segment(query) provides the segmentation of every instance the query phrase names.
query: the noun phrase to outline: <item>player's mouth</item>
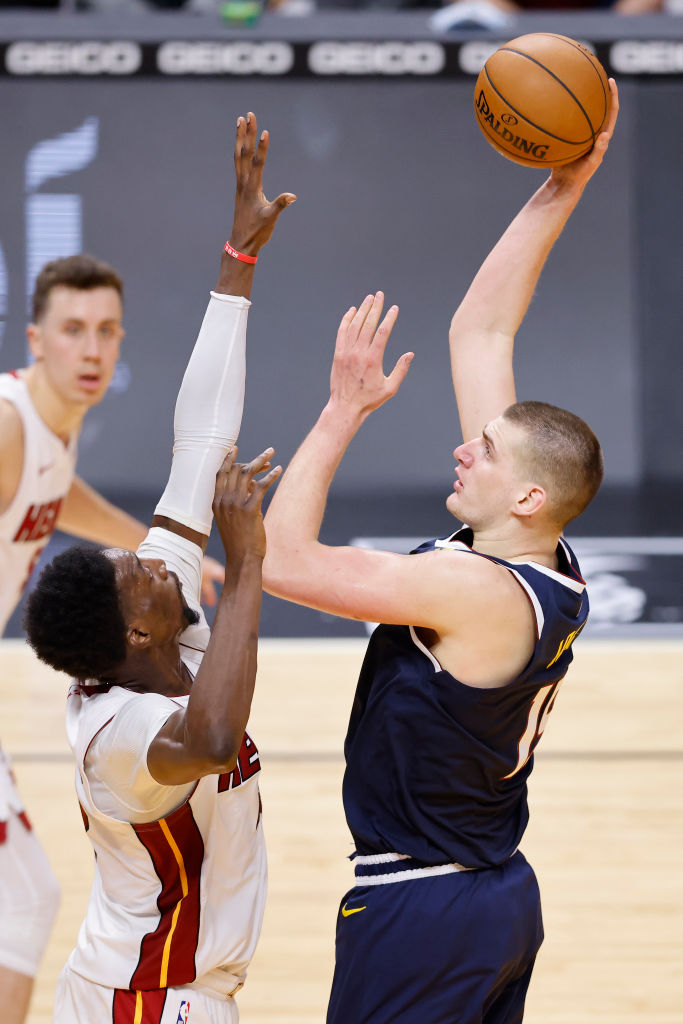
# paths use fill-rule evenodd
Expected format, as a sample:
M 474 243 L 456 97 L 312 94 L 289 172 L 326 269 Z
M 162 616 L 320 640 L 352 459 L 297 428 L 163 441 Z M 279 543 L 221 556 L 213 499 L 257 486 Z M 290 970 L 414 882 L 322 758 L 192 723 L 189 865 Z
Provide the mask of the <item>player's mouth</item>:
M 100 390 L 102 381 L 101 375 L 95 374 L 82 374 L 78 376 L 78 383 L 80 388 L 85 391 L 91 393 L 95 393 Z
M 461 479 L 457 475 L 453 485 L 453 490 L 460 493 L 463 489 L 464 485 Z

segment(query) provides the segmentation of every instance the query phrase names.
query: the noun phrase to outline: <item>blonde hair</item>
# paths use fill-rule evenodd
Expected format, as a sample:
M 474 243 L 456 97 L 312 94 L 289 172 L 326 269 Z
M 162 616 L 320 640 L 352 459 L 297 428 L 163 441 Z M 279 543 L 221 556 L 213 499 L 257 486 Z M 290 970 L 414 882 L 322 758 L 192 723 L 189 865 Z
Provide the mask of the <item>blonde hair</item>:
M 601 447 L 591 428 L 579 417 L 568 411 L 543 402 L 523 401 L 508 407 L 503 414 L 505 420 L 516 425 L 523 431 L 528 442 L 518 454 L 526 472 L 547 491 L 549 514 L 561 529 L 582 512 L 597 493 L 603 478 L 604 467 Z

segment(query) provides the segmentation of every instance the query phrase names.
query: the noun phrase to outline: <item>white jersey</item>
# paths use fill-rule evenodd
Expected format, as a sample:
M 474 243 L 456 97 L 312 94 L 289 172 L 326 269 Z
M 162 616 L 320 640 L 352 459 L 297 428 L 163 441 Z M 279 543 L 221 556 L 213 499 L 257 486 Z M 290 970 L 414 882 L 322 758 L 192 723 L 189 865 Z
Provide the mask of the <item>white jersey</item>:
M 22 474 L 17 492 L 11 504 L 0 517 L 0 634 L 4 628 L 18 601 L 32 571 L 55 526 L 63 500 L 70 488 L 75 473 L 77 436 L 75 432 L 67 446 L 47 427 L 34 406 L 24 379 L 14 372 L 0 374 L 0 398 L 12 402 L 21 417 L 24 439 L 24 456 Z
M 206 776 L 188 787 L 160 786 L 150 776 L 145 762 L 149 744 L 169 716 L 188 703 L 188 697 L 168 698 L 158 694 L 138 693 L 122 687 L 93 687 L 73 684 L 67 698 L 67 732 L 76 760 L 76 788 L 87 833 L 95 852 L 95 875 L 87 912 L 68 966 L 85 979 L 111 988 L 142 991 L 187 985 L 197 978 L 226 976 L 226 992 L 241 984 L 258 939 L 265 901 L 267 874 L 258 782 L 259 756 L 252 739 L 245 733 L 236 769 L 228 773 Z M 138 550 L 139 556 L 161 558 L 179 576 L 187 603 L 200 612 L 201 548 L 167 531 L 154 527 Z M 199 624 L 188 628 L 181 638 L 181 655 L 191 672 L 196 672 L 211 634 L 202 612 Z M 107 775 L 116 793 L 109 798 L 102 780 Z M 150 808 L 144 821 L 141 801 Z

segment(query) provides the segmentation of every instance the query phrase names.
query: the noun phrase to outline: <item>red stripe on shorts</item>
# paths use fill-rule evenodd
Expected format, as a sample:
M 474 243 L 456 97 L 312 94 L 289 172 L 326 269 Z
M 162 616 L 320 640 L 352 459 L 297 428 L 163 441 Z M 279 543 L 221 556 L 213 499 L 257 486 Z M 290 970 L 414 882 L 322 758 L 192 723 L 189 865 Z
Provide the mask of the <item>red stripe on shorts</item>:
M 162 1015 L 167 995 L 166 989 L 151 991 L 135 991 L 115 989 L 112 1007 L 112 1024 L 161 1024 Z
M 130 982 L 131 989 L 147 989 L 182 986 L 196 978 L 195 957 L 198 940 L 200 912 L 200 876 L 204 853 L 203 839 L 188 802 L 168 816 L 156 822 L 133 826 L 138 838 L 149 854 L 162 887 L 157 900 L 160 917 L 156 929 L 144 937 L 141 943 L 139 960 Z

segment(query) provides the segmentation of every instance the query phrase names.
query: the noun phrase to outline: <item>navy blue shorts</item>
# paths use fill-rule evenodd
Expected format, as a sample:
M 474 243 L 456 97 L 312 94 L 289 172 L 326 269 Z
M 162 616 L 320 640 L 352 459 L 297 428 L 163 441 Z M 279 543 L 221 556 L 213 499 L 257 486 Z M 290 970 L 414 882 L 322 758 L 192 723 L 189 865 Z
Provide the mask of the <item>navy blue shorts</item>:
M 375 885 L 359 884 L 342 898 L 337 921 L 335 970 L 326 1024 L 518 1024 L 522 1021 L 525 998 L 535 958 L 543 938 L 540 896 L 534 872 L 519 852 L 498 868 L 441 875 Z

